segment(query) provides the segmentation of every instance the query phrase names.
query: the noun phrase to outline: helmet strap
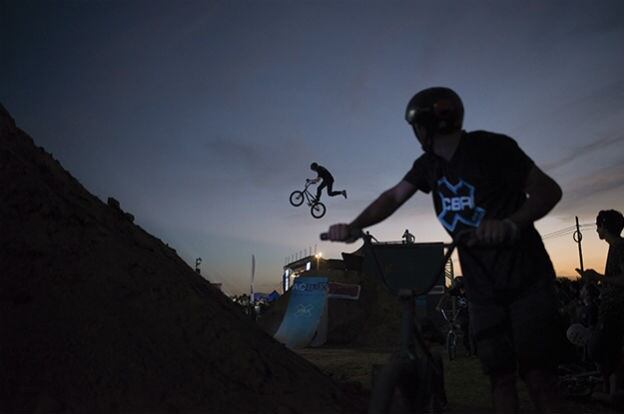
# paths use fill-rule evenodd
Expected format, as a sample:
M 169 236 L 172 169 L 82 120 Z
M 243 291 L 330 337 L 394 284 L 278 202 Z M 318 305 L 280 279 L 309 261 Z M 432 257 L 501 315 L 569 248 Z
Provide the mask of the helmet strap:
M 414 124 L 412 124 L 412 128 L 414 132 L 415 135 L 419 138 L 420 138 L 422 148 L 424 152 L 429 153 L 433 153 L 433 133 L 432 128 L 425 128 L 426 133 L 426 137 L 420 137 Z

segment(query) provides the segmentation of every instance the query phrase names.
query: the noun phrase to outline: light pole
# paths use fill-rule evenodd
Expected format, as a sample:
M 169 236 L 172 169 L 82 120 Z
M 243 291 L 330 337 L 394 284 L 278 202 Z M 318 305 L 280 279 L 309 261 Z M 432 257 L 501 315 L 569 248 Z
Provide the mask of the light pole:
M 318 271 L 320 268 L 320 258 L 322 257 L 322 253 L 320 252 L 316 254 L 315 253 L 316 263 L 317 267 L 316 268 Z

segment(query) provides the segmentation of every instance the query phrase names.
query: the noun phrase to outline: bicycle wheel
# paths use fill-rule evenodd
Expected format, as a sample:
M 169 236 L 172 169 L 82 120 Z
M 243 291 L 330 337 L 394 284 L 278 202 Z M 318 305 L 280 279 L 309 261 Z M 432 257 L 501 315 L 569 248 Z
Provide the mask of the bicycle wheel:
M 319 202 L 312 204 L 311 211 L 311 213 L 313 217 L 318 219 L 324 216 L 326 212 L 326 208 L 324 204 Z
M 290 194 L 290 198 L 289 198 L 291 205 L 296 206 L 294 207 L 300 206 L 304 201 L 303 191 L 294 191 Z
M 449 331 L 447 337 L 447 349 L 450 362 L 456 358 L 456 343 L 457 339 L 456 335 L 453 331 Z

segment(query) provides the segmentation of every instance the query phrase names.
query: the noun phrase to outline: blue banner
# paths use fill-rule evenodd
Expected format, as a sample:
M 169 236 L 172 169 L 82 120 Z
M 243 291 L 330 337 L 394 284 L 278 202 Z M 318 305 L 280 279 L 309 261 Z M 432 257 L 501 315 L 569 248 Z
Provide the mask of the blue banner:
M 291 292 L 287 309 L 281 324 L 274 336 L 279 341 L 283 343 L 290 348 L 302 348 L 308 346 L 314 337 L 323 313 L 326 307 L 327 301 L 328 281 L 327 277 L 309 277 L 298 277 L 291 288 Z

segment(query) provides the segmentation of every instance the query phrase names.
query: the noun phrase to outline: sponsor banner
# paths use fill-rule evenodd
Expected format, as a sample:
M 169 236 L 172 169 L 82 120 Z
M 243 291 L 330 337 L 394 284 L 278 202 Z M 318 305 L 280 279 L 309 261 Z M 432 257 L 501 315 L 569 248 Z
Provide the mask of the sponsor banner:
M 353 300 L 358 300 L 360 296 L 361 289 L 360 285 L 349 284 L 334 282 L 329 282 L 328 298 L 335 298 Z
M 274 336 L 279 341 L 283 343 L 288 347 L 293 349 L 307 347 L 317 335 L 317 331 L 326 307 L 328 286 L 328 282 L 326 277 L 297 277 L 294 283 L 286 312 L 280 326 Z M 317 343 L 322 338 L 317 338 Z

